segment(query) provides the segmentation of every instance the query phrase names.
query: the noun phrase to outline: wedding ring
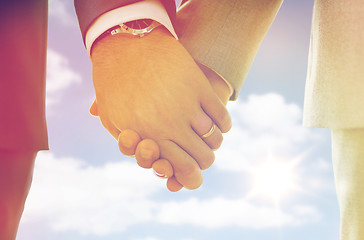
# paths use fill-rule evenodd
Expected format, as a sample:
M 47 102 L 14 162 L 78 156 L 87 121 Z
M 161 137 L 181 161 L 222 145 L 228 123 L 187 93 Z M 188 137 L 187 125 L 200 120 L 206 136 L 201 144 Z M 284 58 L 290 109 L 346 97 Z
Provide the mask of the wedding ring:
M 157 177 L 165 179 L 166 177 L 167 179 L 167 176 L 163 174 L 161 174 L 157 172 L 154 170 L 153 171 L 154 173 Z
M 202 139 L 206 138 L 212 135 L 216 128 L 216 126 L 213 122 L 212 125 L 209 131 L 206 133 L 200 136 Z

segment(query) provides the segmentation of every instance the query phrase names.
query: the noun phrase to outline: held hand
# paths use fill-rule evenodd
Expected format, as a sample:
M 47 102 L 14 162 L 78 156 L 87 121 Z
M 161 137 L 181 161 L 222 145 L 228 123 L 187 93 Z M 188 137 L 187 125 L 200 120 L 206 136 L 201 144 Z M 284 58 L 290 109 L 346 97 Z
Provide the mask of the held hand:
M 204 75 L 183 47 L 163 29 L 157 29 L 142 39 L 117 35 L 104 38 L 95 44 L 92 57 L 93 67 L 93 76 L 97 102 L 96 112 L 104 126 L 114 137 L 118 138 L 120 131 L 126 129 L 132 129 L 140 134 L 142 139 L 153 138 L 160 148 L 162 158 L 168 159 L 172 164 L 175 178 L 187 188 L 194 189 L 200 186 L 202 182 L 201 169 L 207 169 L 214 160 L 214 155 L 210 148 L 218 147 L 222 139 L 220 130 L 225 133 L 231 126 L 231 120 L 223 104 L 218 98 Z M 199 137 L 210 129 L 213 121 L 218 127 L 215 136 L 211 141 L 206 143 Z M 153 153 L 147 152 L 143 157 L 152 157 Z M 96 109 L 91 108 L 91 113 Z M 151 167 L 150 164 L 143 167 Z
M 160 177 L 168 178 L 167 183 L 167 188 L 172 192 L 176 192 L 182 189 L 184 187 L 176 179 L 173 174 L 174 174 L 172 165 L 168 160 L 164 159 L 159 159 L 159 148 L 157 144 L 153 140 L 149 139 L 142 140 L 138 134 L 132 130 L 128 129 L 121 132 L 118 137 L 118 142 L 120 151 L 125 155 L 129 156 L 133 156 L 135 155 L 138 165 L 144 168 L 150 168 L 152 167 L 156 174 L 160 173 Z M 90 108 L 90 114 L 94 116 L 98 116 L 97 106 L 96 99 L 92 104 Z M 147 155 L 149 157 L 142 157 Z
M 150 139 L 146 139 L 142 140 L 138 134 L 134 131 L 128 129 L 121 132 L 118 138 L 119 148 L 122 153 L 128 156 L 132 156 L 135 155 L 138 164 L 144 168 L 148 168 L 152 167 L 156 174 L 168 178 L 167 183 L 167 187 L 171 192 L 176 192 L 183 188 L 183 184 L 182 186 L 173 175 L 173 168 L 169 161 L 165 159 L 159 159 L 159 147 L 154 141 Z M 215 92 L 222 102 L 226 105 L 230 96 L 230 91 L 225 81 L 221 79 L 218 75 L 208 68 L 204 67 L 203 65 L 199 65 L 208 79 L 211 85 Z M 95 116 L 99 116 L 98 115 L 96 100 L 91 104 L 90 113 Z M 144 152 L 152 152 L 151 157 L 147 158 L 142 156 L 149 155 Z
M 167 187 L 170 191 L 174 192 L 178 191 L 183 187 L 177 180 L 173 175 L 173 168 L 167 159 L 158 159 L 159 151 L 157 144 L 153 141 L 149 139 L 142 140 L 137 133 L 131 130 L 125 130 L 120 134 L 118 139 L 119 145 L 121 152 L 127 155 L 133 155 L 135 154 L 138 164 L 144 166 L 148 166 L 152 165 L 152 167 L 156 174 L 168 178 L 167 183 Z M 208 68 L 200 65 L 200 67 L 204 72 L 210 83 L 215 92 L 224 104 L 226 104 L 230 96 L 230 91 L 226 83 L 215 73 Z M 143 158 L 141 152 L 145 151 L 146 149 L 154 153 L 152 158 Z

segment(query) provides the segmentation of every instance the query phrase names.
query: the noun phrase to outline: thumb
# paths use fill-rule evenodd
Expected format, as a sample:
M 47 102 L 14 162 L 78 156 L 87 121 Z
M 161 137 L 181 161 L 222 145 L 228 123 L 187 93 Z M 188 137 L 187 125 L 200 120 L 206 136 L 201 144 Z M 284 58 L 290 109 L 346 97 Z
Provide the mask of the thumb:
M 96 117 L 99 116 L 98 112 L 96 99 L 95 99 L 92 104 L 89 110 L 90 114 Z

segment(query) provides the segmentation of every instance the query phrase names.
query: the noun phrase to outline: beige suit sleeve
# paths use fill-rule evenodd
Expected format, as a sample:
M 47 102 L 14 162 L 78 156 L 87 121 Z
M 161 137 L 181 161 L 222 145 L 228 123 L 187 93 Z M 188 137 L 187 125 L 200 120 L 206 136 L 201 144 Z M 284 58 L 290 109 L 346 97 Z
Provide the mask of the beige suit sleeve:
M 192 0 L 180 10 L 177 15 L 176 29 L 181 42 L 196 60 L 202 64 L 211 68 L 230 83 L 234 90 L 231 100 L 236 99 L 251 66 L 254 58 L 262 41 L 274 19 L 283 1 L 284 0 L 263 0 L 259 1 L 253 0 Z
M 305 126 L 312 127 L 337 128 L 364 128 L 364 112 L 363 108 L 364 100 L 364 0 L 358 0 L 345 1 L 337 0 L 328 1 L 324 0 L 316 0 L 313 13 L 313 17 L 309 63 L 306 85 L 303 122 Z
M 337 194 L 340 207 L 340 230 L 341 240 L 359 240 L 364 238 L 364 193 L 363 189 L 364 175 L 364 148 L 362 147 L 364 144 L 364 128 L 359 129 L 332 129 L 332 154 L 336 186 Z

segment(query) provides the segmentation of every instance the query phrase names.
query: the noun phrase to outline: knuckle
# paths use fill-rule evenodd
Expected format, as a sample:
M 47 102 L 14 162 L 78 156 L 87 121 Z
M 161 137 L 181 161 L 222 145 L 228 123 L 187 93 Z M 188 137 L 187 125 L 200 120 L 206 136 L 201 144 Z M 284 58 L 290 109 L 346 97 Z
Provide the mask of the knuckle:
M 201 136 L 202 135 L 206 134 L 210 129 L 213 123 L 211 119 L 206 115 L 205 114 L 201 116 L 197 118 L 196 118 L 193 124 L 193 128 L 197 131 L 197 134 Z

